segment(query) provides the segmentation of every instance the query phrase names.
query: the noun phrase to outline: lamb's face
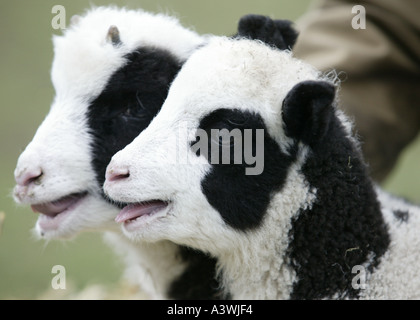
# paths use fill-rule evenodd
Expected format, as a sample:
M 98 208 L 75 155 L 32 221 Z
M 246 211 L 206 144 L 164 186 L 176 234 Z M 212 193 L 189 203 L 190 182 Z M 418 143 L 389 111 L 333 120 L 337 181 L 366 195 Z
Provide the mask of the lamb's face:
M 14 190 L 14 198 L 18 203 L 31 205 L 33 210 L 40 213 L 36 226 L 37 233 L 48 238 L 73 236 L 80 230 L 114 228 L 114 220 L 119 208 L 106 201 L 101 188 L 105 177 L 106 166 L 113 155 L 136 137 L 150 122 L 160 108 L 167 94 L 168 87 L 179 69 L 181 63 L 202 40 L 198 35 L 182 27 L 172 18 L 161 15 L 153 15 L 140 11 L 130 11 L 107 8 L 97 8 L 75 22 L 64 36 L 54 38 L 55 57 L 52 68 L 52 79 L 56 94 L 51 110 L 37 131 L 33 139 L 18 159 L 15 175 L 17 184 Z
M 147 129 L 129 145 L 115 155 L 108 167 L 104 190 L 113 200 L 130 203 L 117 217 L 117 221 L 123 222 L 123 230 L 129 238 L 154 240 L 167 239 L 208 250 L 219 245 L 228 248 L 236 245 L 238 231 L 252 231 L 262 224 L 273 193 L 281 190 L 292 164 L 296 159 L 295 138 L 287 136 L 282 115 L 282 102 L 294 86 L 303 81 L 318 79 L 318 73 L 309 66 L 291 57 L 291 53 L 274 50 L 258 42 L 247 40 L 230 40 L 222 38 L 215 40 L 193 54 L 183 67 L 172 85 L 167 99 L 160 112 Z M 224 140 L 213 134 L 224 128 L 240 140 Z M 222 157 L 223 147 L 230 153 L 230 161 Z M 219 150 L 219 156 L 212 154 L 213 150 Z M 234 149 L 242 144 L 242 150 Z

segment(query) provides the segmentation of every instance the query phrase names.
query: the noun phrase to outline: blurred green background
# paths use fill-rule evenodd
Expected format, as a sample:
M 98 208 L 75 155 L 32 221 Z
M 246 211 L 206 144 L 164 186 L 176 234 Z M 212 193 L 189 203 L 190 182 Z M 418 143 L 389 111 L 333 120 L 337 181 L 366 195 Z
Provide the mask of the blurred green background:
M 48 111 L 54 94 L 50 81 L 50 69 L 53 56 L 51 36 L 62 32 L 51 27 L 51 21 L 54 16 L 51 12 L 53 5 L 63 5 L 66 10 L 67 23 L 72 15 L 81 13 L 92 4 L 97 5 L 114 4 L 134 9 L 139 7 L 152 12 L 164 12 L 175 14 L 185 26 L 193 27 L 198 33 L 211 33 L 221 35 L 234 34 L 239 17 L 249 13 L 257 13 L 291 20 L 295 20 L 307 10 L 311 0 L 290 1 L 284 0 L 214 0 L 210 1 L 192 0 L 129 0 L 125 1 L 39 0 L 0 0 L 0 113 L 0 212 L 5 212 L 5 219 L 0 231 L 0 299 L 37 299 L 43 297 L 44 293 L 51 289 L 52 267 L 58 264 L 65 266 L 68 285 L 73 290 L 79 290 L 89 285 L 99 284 L 112 288 L 121 278 L 122 266 L 118 260 L 103 242 L 100 234 L 86 233 L 73 240 L 64 242 L 54 241 L 47 243 L 35 239 L 30 232 L 36 220 L 36 215 L 28 208 L 15 205 L 11 196 L 11 192 L 14 185 L 13 171 L 18 157 L 32 137 Z M 384 185 L 386 189 L 420 203 L 420 162 L 420 142 L 418 138 L 403 154 L 396 168 Z

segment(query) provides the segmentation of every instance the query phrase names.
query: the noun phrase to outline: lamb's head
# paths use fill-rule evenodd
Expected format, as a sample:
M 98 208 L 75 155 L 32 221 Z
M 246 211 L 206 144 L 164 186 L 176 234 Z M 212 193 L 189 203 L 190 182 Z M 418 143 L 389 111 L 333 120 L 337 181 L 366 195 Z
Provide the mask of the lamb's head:
M 264 220 L 273 194 L 298 195 L 283 201 L 295 211 L 308 204 L 298 191 L 283 190 L 289 177 L 298 171 L 305 155 L 311 146 L 321 141 L 327 130 L 329 119 L 334 112 L 332 107 L 335 95 L 335 86 L 330 82 L 321 80 L 321 74 L 310 66 L 292 57 L 290 52 L 277 50 L 257 41 L 221 38 L 212 40 L 189 58 L 172 84 L 167 98 L 160 112 L 147 129 L 140 134 L 134 141 L 116 154 L 107 168 L 107 177 L 104 187 L 106 194 L 114 200 L 129 203 L 117 217 L 117 221 L 123 222 L 123 230 L 129 238 L 156 240 L 164 238 L 210 251 L 237 246 L 237 232 L 245 234 L 260 227 Z M 287 188 L 300 188 L 306 192 L 308 187 L 303 180 L 292 184 Z
M 17 185 L 14 190 L 14 200 L 21 204 L 29 204 L 34 211 L 41 213 L 35 228 L 37 233 L 47 238 L 70 237 L 82 230 L 93 229 L 115 228 L 114 218 L 118 212 L 118 207 L 105 200 L 102 190 L 106 166 L 114 153 L 121 149 L 139 134 L 149 123 L 159 110 L 166 96 L 170 84 L 182 63 L 203 40 L 201 36 L 181 26 L 175 18 L 164 15 L 107 7 L 90 9 L 84 16 L 73 19 L 72 24 L 61 36 L 54 36 L 53 41 L 55 54 L 51 74 L 56 94 L 49 113 L 38 129 L 33 139 L 19 157 L 15 173 Z

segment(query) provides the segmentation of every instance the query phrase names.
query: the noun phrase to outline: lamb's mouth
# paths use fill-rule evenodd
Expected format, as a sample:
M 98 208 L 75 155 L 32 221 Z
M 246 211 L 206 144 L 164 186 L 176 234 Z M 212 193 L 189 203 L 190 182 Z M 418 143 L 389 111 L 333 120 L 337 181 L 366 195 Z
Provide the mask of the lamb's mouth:
M 134 203 L 129 204 L 124 207 L 115 219 L 115 221 L 119 223 L 123 223 L 124 228 L 128 231 L 133 231 L 138 228 L 144 225 L 157 218 L 166 216 L 169 210 L 170 202 L 161 200 L 149 200 L 151 201 L 146 201 Z
M 62 218 L 69 213 L 80 204 L 81 201 L 87 196 L 88 192 L 84 192 L 74 193 L 60 198 L 56 200 L 49 202 L 37 204 L 32 204 L 31 209 L 36 213 L 40 213 L 39 223 L 42 229 L 56 229 L 58 226 L 61 219 Z

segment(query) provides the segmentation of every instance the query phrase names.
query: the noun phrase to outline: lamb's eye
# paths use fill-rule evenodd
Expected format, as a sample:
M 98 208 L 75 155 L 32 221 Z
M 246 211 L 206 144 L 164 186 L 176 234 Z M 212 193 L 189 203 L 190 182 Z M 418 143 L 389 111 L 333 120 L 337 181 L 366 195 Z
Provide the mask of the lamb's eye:
M 246 124 L 248 119 L 244 117 L 240 117 L 242 118 L 230 118 L 225 121 L 229 124 L 229 126 L 236 128 L 243 128 Z
M 118 112 L 118 116 L 125 119 L 126 118 L 131 118 L 135 116 L 136 114 L 136 105 L 135 105 L 132 103 L 128 102 L 124 104 L 120 104 L 118 107 L 119 107 Z
M 131 109 L 128 105 L 127 108 L 125 108 L 121 114 L 124 116 L 131 116 L 132 114 L 132 113 Z
M 243 129 L 247 127 L 248 119 L 245 117 L 239 116 L 234 117 L 228 117 L 220 119 L 216 121 L 209 125 L 210 130 L 209 130 L 211 142 L 216 145 L 227 147 L 231 147 L 240 142 L 242 134 Z
M 211 126 L 212 129 L 217 129 L 221 130 L 222 129 L 226 129 L 230 131 L 236 129 L 243 129 L 247 127 L 248 122 L 246 118 L 225 118 L 227 119 L 220 120 L 214 123 Z
M 212 129 L 211 132 L 211 142 L 217 145 L 226 147 L 233 146 L 237 143 L 241 143 L 242 134 L 241 130 L 238 128 L 230 128 L 222 127 L 224 128 L 216 129 Z

